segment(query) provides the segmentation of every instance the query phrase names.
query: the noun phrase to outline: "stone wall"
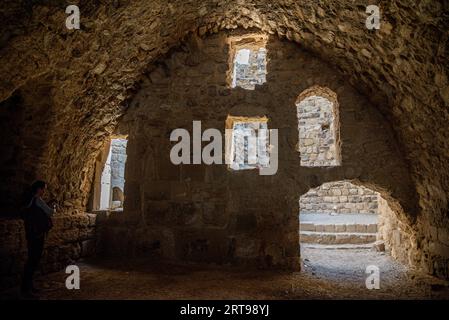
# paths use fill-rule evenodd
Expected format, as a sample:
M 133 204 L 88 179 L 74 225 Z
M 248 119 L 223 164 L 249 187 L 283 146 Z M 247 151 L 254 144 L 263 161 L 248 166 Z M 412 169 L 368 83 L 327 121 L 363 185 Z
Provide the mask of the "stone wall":
M 260 48 L 255 50 L 251 49 L 241 49 L 236 53 L 234 64 L 233 87 L 237 86 L 245 89 L 254 90 L 255 86 L 263 84 L 266 80 L 266 48 Z M 248 63 L 239 63 L 236 60 L 241 51 L 240 50 L 248 50 L 249 52 Z
M 406 264 L 436 276 L 444 278 L 449 278 L 449 268 L 447 267 L 449 263 L 449 232 L 444 228 L 428 228 L 429 232 L 426 237 L 418 234 L 412 228 L 407 216 L 399 214 L 391 208 L 387 201 L 379 196 L 378 240 L 385 242 L 385 249 L 396 259 Z M 423 248 L 432 255 L 434 260 L 429 264 L 427 260 L 422 258 L 423 252 Z
M 118 128 L 117 134 L 127 134 L 126 199 L 123 213 L 111 214 L 98 230 L 103 253 L 121 255 L 134 254 L 158 254 L 166 258 L 184 261 L 255 264 L 261 267 L 273 267 L 297 270 L 299 266 L 298 198 L 309 190 L 329 181 L 358 180 L 392 192 L 407 212 L 414 214 L 414 189 L 390 128 L 383 116 L 334 69 L 292 43 L 271 37 L 267 44 L 267 82 L 250 90 L 231 88 L 227 77 L 229 69 L 229 33 L 221 33 L 202 38 L 192 34 L 181 47 L 148 68 L 132 101 Z M 186 128 L 192 135 L 192 121 L 201 120 L 202 129 L 215 128 L 224 133 L 227 116 L 250 117 L 268 117 L 268 129 L 278 129 L 279 137 L 278 155 L 280 164 L 274 176 L 260 176 L 257 169 L 232 171 L 225 165 L 172 165 L 169 156 L 173 143 L 169 141 L 170 133 L 176 128 Z M 298 95 L 316 85 L 329 88 L 337 95 L 340 108 L 343 165 L 329 168 L 302 167 L 296 148 L 298 141 L 298 122 L 295 104 Z
M 398 219 L 397 215 L 389 206 L 386 200 L 379 196 L 379 200 L 378 232 L 377 239 L 381 241 L 385 244 L 385 248 L 391 255 L 393 257 L 406 264 L 411 265 L 411 257 L 415 252 L 416 248 L 412 248 L 413 244 L 412 238 L 413 234 L 407 224 Z
M 265 133 L 268 130 L 267 123 L 262 121 L 261 122 L 255 121 L 243 122 L 238 121 L 234 122 L 232 128 L 231 161 L 230 168 L 234 170 L 242 170 L 256 168 L 267 167 L 269 164 L 268 141 L 268 132 L 263 136 L 260 130 L 264 130 Z M 253 138 L 256 142 L 252 143 L 248 141 Z
M 306 166 L 335 166 L 340 164 L 339 154 L 340 154 L 338 139 L 339 135 L 338 116 L 338 105 L 325 97 L 313 95 L 304 98 L 297 103 L 298 126 L 299 132 L 299 149 L 301 160 L 301 165 Z
M 95 253 L 96 249 L 95 232 L 95 224 L 96 216 L 92 214 L 64 214 L 60 213 L 53 217 L 54 226 L 50 231 L 47 237 L 43 256 L 40 265 L 39 272 L 46 273 L 60 270 L 68 265 L 74 263 L 78 258 L 89 256 Z M 27 252 L 25 234 L 22 220 L 18 219 L 0 219 L 0 290 L 19 284 Z
M 388 120 L 399 143 L 392 147 L 406 159 L 402 169 L 410 174 L 413 184 L 409 197 L 413 210 L 406 210 L 416 227 L 423 265 L 439 274 L 447 274 L 449 255 L 438 246 L 430 246 L 436 230 L 443 235 L 449 224 L 448 208 L 449 172 L 449 132 L 446 128 L 449 121 L 449 79 L 446 39 L 447 25 L 446 1 L 427 1 L 418 6 L 411 2 L 394 0 L 382 3 L 382 21 L 380 30 L 368 31 L 361 22 L 367 17 L 364 6 L 354 6 L 353 1 L 267 1 L 263 0 L 195 1 L 174 0 L 167 5 L 167 1 L 121 1 L 113 6 L 103 1 L 82 1 L 83 29 L 75 31 L 66 29 L 63 23 L 67 15 L 55 1 L 38 2 L 5 0 L 0 10 L 1 20 L 5 22 L 0 43 L 2 50 L 0 67 L 5 79 L 0 85 L 1 111 L 7 105 L 9 115 L 1 118 L 2 141 L 0 157 L 2 208 L 14 208 L 14 198 L 29 181 L 39 177 L 49 182 L 49 191 L 63 205 L 84 210 L 88 200 L 95 158 L 124 113 L 144 71 L 158 59 L 175 47 L 190 32 L 206 35 L 228 29 L 257 27 L 274 37 L 286 38 L 336 67 L 333 71 L 355 86 Z M 354 118 L 358 126 L 364 126 L 365 118 L 352 110 L 345 113 L 345 117 Z M 371 141 L 353 152 L 362 154 L 366 149 L 378 150 L 377 142 Z M 390 166 L 390 158 L 382 156 L 378 166 Z M 318 179 L 311 172 L 309 184 L 315 186 Z M 409 27 L 415 21 L 427 21 L 431 18 L 432 24 L 422 23 Z M 18 96 L 24 99 L 24 104 L 11 103 Z M 407 180 L 401 172 L 397 177 L 397 181 Z M 313 86 L 314 79 L 302 79 Z M 407 198 L 400 194 L 393 193 L 395 198 Z M 283 79 L 297 84 L 298 79 Z M 365 180 L 377 180 L 374 174 Z M 4 210 L 1 214 L 11 214 L 12 210 Z M 298 71 L 295 77 L 304 77 Z
M 0 204 L 1 211 L 0 216 L 13 215 L 20 206 L 21 197 L 26 189 L 34 180 L 43 179 L 42 168 L 46 166 L 45 154 L 47 147 L 47 140 L 51 132 L 45 129 L 52 124 L 54 114 L 52 104 L 52 86 L 47 79 L 36 79 L 33 83 L 18 90 L 11 98 L 0 103 L 0 145 L 0 172 L 1 180 L 0 187 L 1 191 Z M 56 198 L 55 194 L 50 191 L 50 198 Z
M 336 182 L 326 183 L 317 188 L 311 190 L 300 197 L 300 213 L 325 213 L 348 214 L 378 214 L 378 193 L 362 186 L 358 186 L 345 181 Z

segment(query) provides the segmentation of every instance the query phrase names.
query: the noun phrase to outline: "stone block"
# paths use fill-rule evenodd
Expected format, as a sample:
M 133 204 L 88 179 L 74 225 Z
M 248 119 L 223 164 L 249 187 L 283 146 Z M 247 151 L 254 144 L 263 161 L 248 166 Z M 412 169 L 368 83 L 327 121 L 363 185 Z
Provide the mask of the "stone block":
M 205 181 L 205 166 L 203 165 L 183 165 L 182 168 L 182 178 L 183 180 L 196 181 Z
M 356 232 L 356 225 L 354 224 L 347 224 L 346 227 L 346 232 Z
M 126 189 L 126 199 L 124 207 L 125 210 L 130 210 L 132 211 L 140 209 L 141 200 L 140 183 L 132 181 L 127 181 Z
M 429 244 L 429 251 L 434 254 L 437 255 L 447 258 L 449 258 L 449 246 L 447 246 L 441 243 L 432 241 Z
M 88 226 L 91 227 L 95 226 L 96 225 L 96 221 L 97 215 L 95 214 L 87 213 L 88 219 L 89 219 Z
M 185 182 L 181 182 L 175 181 L 177 182 L 171 182 L 170 186 L 170 191 L 171 191 L 170 195 L 170 199 L 173 200 L 187 200 L 191 197 L 190 186 Z
M 238 214 L 236 218 L 236 227 L 237 231 L 242 231 L 249 232 L 254 231 L 257 227 L 257 219 L 255 215 L 253 214 Z
M 366 232 L 371 233 L 376 233 L 377 231 L 377 224 L 370 224 L 366 226 Z
M 94 255 L 96 250 L 96 240 L 92 239 L 88 240 L 86 240 L 81 242 L 81 257 L 86 257 Z
M 332 189 L 332 192 L 331 192 L 333 196 L 341 196 L 342 194 L 340 189 Z
M 170 203 L 167 201 L 147 201 L 145 204 L 145 219 L 151 223 L 149 224 L 163 224 L 166 222 L 167 214 L 171 207 L 170 208 Z
M 442 243 L 449 246 L 449 230 L 446 228 L 438 228 L 438 240 Z
M 374 250 L 378 251 L 379 252 L 384 252 L 385 250 L 385 245 L 384 241 L 380 240 L 379 240 L 375 242 L 373 246 Z
M 300 223 L 300 230 L 303 231 L 316 231 L 315 228 L 315 224 L 311 223 Z
M 180 169 L 181 165 L 176 165 L 172 164 L 169 158 L 164 158 L 166 159 L 159 159 L 157 162 L 157 175 L 160 181 L 161 180 L 170 180 L 174 181 L 179 180 L 180 176 Z M 189 167 L 189 165 L 185 165 L 182 167 Z M 129 194 L 128 191 L 127 194 Z
M 145 182 L 144 200 L 169 200 L 171 193 L 171 186 L 172 188 L 171 182 L 167 181 L 161 181 L 158 180 L 154 181 L 150 181 L 146 183 Z
M 184 226 L 194 224 L 199 221 L 202 214 L 201 210 L 202 210 L 201 206 L 193 202 L 187 201 L 185 202 L 170 202 L 170 208 L 166 214 L 166 222 L 171 225 L 179 225 Z
M 219 226 L 223 226 L 227 223 L 228 219 L 228 216 L 225 211 L 226 208 L 224 204 L 220 203 L 208 202 L 202 203 L 203 207 L 203 222 L 207 225 L 215 226 L 215 227 Z

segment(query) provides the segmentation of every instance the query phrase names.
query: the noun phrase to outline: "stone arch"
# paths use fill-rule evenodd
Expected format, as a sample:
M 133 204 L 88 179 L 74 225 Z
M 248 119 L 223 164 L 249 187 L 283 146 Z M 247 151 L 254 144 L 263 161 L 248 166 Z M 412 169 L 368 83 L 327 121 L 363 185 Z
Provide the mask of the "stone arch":
M 360 189 L 365 189 L 378 195 L 377 203 L 378 207 L 377 212 L 378 218 L 377 235 L 376 239 L 381 241 L 385 246 L 385 250 L 395 259 L 408 266 L 412 267 L 416 265 L 416 258 L 418 254 L 417 250 L 418 248 L 417 230 L 414 224 L 413 216 L 405 211 L 399 200 L 394 198 L 389 190 L 384 187 L 369 181 L 361 181 L 357 179 L 345 179 L 337 180 L 327 181 L 306 191 L 300 195 L 300 202 L 307 194 L 313 190 L 317 190 L 326 185 L 331 185 L 337 183 L 347 183 Z M 300 203 L 300 212 L 302 211 Z
M 321 87 L 316 85 L 303 91 L 298 97 L 295 104 L 297 109 L 299 139 L 297 148 L 300 153 L 301 161 L 301 166 L 341 166 L 340 126 L 339 111 L 339 106 L 337 98 L 337 94 L 327 87 Z
M 112 201 L 119 201 L 123 203 L 124 199 L 124 194 L 120 187 L 114 186 L 112 189 Z

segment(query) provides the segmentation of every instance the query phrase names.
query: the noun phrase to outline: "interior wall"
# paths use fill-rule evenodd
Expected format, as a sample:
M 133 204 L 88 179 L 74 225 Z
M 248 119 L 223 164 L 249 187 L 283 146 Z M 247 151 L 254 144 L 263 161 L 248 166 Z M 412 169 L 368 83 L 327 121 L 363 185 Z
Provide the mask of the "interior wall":
M 17 208 L 21 205 L 23 195 L 29 185 L 36 179 L 43 179 L 47 170 L 46 164 L 48 159 L 46 154 L 50 130 L 54 117 L 54 107 L 52 98 L 54 89 L 51 80 L 51 76 L 47 78 L 43 76 L 28 83 L 14 93 L 11 97 L 0 104 L 0 174 L 2 182 L 0 186 L 0 209 L 0 217 L 5 216 L 11 217 L 18 216 Z M 46 100 L 39 97 L 45 96 Z
M 59 189 L 53 193 L 67 209 L 85 210 L 91 184 L 93 163 L 104 142 L 114 130 L 118 118 L 124 113 L 143 70 L 173 47 L 191 31 L 204 35 L 226 29 L 257 27 L 267 33 L 277 35 L 295 42 L 336 66 L 341 74 L 381 110 L 391 124 L 399 143 L 397 147 L 410 164 L 410 171 L 419 200 L 419 215 L 414 226 L 418 231 L 416 245 L 422 253 L 416 256 L 417 263 L 428 272 L 443 277 L 449 277 L 449 199 L 447 195 L 449 188 L 449 132 L 446 127 L 449 120 L 449 86 L 447 33 L 448 9 L 446 0 L 426 1 L 418 4 L 399 0 L 381 2 L 382 18 L 380 30 L 367 30 L 362 23 L 367 17 L 365 4 L 354 6 L 353 1 L 330 0 L 326 1 L 265 0 L 227 1 L 220 6 L 214 1 L 192 1 L 176 0 L 167 4 L 166 0 L 117 2 L 113 5 L 92 0 L 81 3 L 84 29 L 68 31 L 62 22 L 66 17 L 65 10 L 55 3 L 41 2 L 29 6 L 29 0 L 16 1 L 8 0 L 0 9 L 1 20 L 9 22 L 0 30 L 2 51 L 0 69 L 6 80 L 0 83 L 0 101 L 4 102 L 22 87 L 45 73 L 54 72 L 54 94 L 52 98 L 53 109 L 57 111 L 57 120 L 50 129 L 52 136 L 48 141 L 49 149 L 44 153 L 47 170 L 44 178 Z M 16 179 L 3 179 L 12 184 Z M 1 209 L 9 215 L 10 209 Z
M 128 157 L 126 169 L 126 201 L 123 215 L 112 216 L 106 226 L 102 227 L 103 250 L 118 253 L 158 253 L 167 258 L 208 262 L 246 262 L 268 267 L 272 266 L 299 269 L 298 200 L 300 195 L 327 181 L 354 179 L 373 184 L 387 190 L 412 220 L 416 213 L 416 195 L 409 176 L 407 164 L 400 153 L 394 136 L 388 123 L 371 103 L 348 84 L 339 72 L 294 44 L 271 36 L 267 45 L 267 82 L 253 91 L 239 88 L 231 89 L 226 78 L 228 67 L 228 33 L 223 32 L 206 38 L 191 38 L 184 45 L 156 63 L 154 68 L 146 74 L 120 126 L 128 135 Z M 252 117 L 267 116 L 269 129 L 279 129 L 279 170 L 274 176 L 259 176 L 256 170 L 232 172 L 224 165 L 172 165 L 169 158 L 170 150 L 173 145 L 169 140 L 171 130 L 183 127 L 192 132 L 192 120 L 202 120 L 202 130 L 215 127 L 224 133 L 227 115 Z M 295 102 L 299 94 L 314 85 L 328 88 L 336 92 L 339 105 L 342 165 L 330 168 L 302 168 L 296 146 L 298 142 L 298 128 Z
M 19 89 L 8 99 L 0 103 L 0 179 L 0 289 L 10 287 L 19 283 L 27 253 L 24 225 L 20 215 L 22 207 L 26 205 L 24 196 L 27 190 L 35 180 L 41 179 L 47 182 L 47 190 L 44 196 L 45 200 L 64 198 L 64 190 L 55 177 L 56 170 L 48 163 L 52 160 L 57 160 L 64 164 L 70 156 L 62 156 L 59 148 L 52 144 L 52 137 L 57 136 L 63 140 L 65 136 L 64 131 L 54 130 L 54 124 L 59 115 L 54 98 L 54 78 L 52 74 L 45 74 L 39 77 L 32 79 Z M 45 273 L 59 270 L 81 257 L 94 254 L 96 246 L 95 233 L 95 216 L 74 208 L 72 202 L 65 202 L 59 201 L 60 207 L 53 219 L 53 226 L 47 238 L 39 272 Z M 64 173 L 58 172 L 62 179 L 69 179 Z
M 310 190 L 300 198 L 300 209 L 301 213 L 315 213 L 338 214 L 378 214 L 378 193 L 362 186 L 354 185 L 348 181 L 335 181 L 337 182 L 326 183 L 314 189 Z

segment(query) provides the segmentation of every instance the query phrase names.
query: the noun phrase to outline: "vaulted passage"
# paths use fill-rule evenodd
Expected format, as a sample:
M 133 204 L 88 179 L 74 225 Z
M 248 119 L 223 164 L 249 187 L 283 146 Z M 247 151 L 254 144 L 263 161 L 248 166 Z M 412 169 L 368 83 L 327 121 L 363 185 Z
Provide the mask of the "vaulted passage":
M 44 292 L 46 298 L 230 298 L 241 289 L 241 298 L 436 298 L 429 285 L 449 280 L 449 131 L 449 82 L 447 42 L 447 6 L 443 1 L 416 5 L 393 1 L 383 3 L 380 29 L 368 30 L 362 21 L 366 19 L 365 5 L 346 1 L 248 1 L 209 1 L 121 1 L 110 7 L 90 0 L 80 5 L 82 29 L 68 30 L 63 24 L 67 15 L 61 5 L 36 2 L 26 10 L 9 0 L 0 15 L 11 23 L 0 37 L 0 127 L 1 141 L 0 258 L 1 296 L 12 297 L 19 283 L 28 248 L 21 216 L 24 191 L 36 179 L 48 183 L 44 201 L 55 200 L 58 206 L 40 264 L 40 283 L 59 283 L 67 265 L 80 264 L 89 290 L 70 296 L 57 290 Z M 373 290 L 365 281 L 370 271 L 379 271 L 385 282 Z M 161 274 L 173 280 L 172 287 L 155 291 Z M 138 271 L 139 276 L 124 284 L 122 270 Z M 101 289 L 111 278 L 118 286 L 116 293 Z M 187 274 L 195 281 L 189 288 L 181 286 Z

